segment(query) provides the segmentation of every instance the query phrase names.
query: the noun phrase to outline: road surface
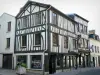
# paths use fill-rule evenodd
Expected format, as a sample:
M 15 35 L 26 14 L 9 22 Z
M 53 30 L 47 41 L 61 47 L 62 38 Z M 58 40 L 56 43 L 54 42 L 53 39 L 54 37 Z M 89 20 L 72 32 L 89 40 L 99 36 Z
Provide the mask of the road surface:
M 95 69 L 88 71 L 77 74 L 78 75 L 100 75 L 100 69 Z
M 85 68 L 81 69 L 73 70 L 67 72 L 63 72 L 52 74 L 50 75 L 100 75 L 100 67 L 98 68 Z M 16 71 L 12 70 L 2 69 L 0 69 L 0 75 L 16 75 Z M 28 73 L 25 75 L 42 75 L 42 74 Z

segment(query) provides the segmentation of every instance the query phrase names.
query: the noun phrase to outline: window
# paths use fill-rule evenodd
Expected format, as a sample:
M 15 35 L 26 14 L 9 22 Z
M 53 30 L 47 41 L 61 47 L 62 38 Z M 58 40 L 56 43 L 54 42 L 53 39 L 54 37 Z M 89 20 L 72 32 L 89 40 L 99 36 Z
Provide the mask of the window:
M 83 32 L 83 26 L 84 25 L 80 24 L 80 32 Z
M 89 46 L 89 41 L 87 39 L 86 43 L 87 41 L 87 47 L 86 48 L 90 47 Z
M 53 12 L 52 17 L 52 23 L 56 25 L 57 25 L 57 14 Z
M 94 45 L 91 46 L 92 52 L 94 52 Z
M 88 40 L 84 39 L 84 47 L 87 48 L 88 48 Z
M 15 57 L 17 58 L 16 61 L 17 59 L 17 64 L 20 62 L 25 63 L 27 66 L 27 56 L 25 55 L 20 55 Z
M 23 28 L 26 28 L 27 26 L 28 21 L 28 17 L 24 16 L 26 17 L 23 17 Z
M 24 35 L 22 37 L 22 42 L 21 43 L 22 47 L 26 47 L 27 41 L 27 37 L 28 36 Z
M 7 38 L 7 48 L 10 48 L 10 38 Z
M 11 22 L 8 22 L 8 31 L 11 31 Z
M 39 34 L 35 34 L 35 45 L 40 45 L 41 43 L 41 33 L 37 33 Z
M 97 54 L 98 52 L 98 46 L 96 48 L 97 50 Z
M 58 34 L 57 33 L 53 33 L 53 44 L 54 46 L 58 46 Z
M 68 48 L 68 37 L 64 37 L 64 48 Z
M 77 47 L 77 40 L 75 39 L 73 39 L 73 48 L 76 49 Z
M 35 22 L 36 25 L 41 24 L 41 13 L 37 13 L 36 15 Z
M 66 56 L 64 56 L 63 59 L 63 67 L 66 67 Z
M 58 55 L 57 60 L 57 66 L 55 67 L 60 67 L 60 61 L 61 59 Z
M 84 33 L 87 34 L 87 26 L 84 26 Z
M 31 68 L 34 69 L 42 69 L 42 64 L 41 55 L 32 55 L 31 58 Z
M 0 27 L 1 29 L 1 24 Z
M 98 40 L 99 40 L 99 36 L 97 35 L 95 35 L 95 39 Z
M 97 47 L 97 50 L 99 54 L 99 47 Z
M 97 52 L 96 45 L 95 47 L 95 54 Z
M 79 24 L 77 24 L 77 30 L 79 33 Z
M 68 26 L 68 30 L 72 32 L 75 32 L 75 27 L 74 23 L 70 22 L 69 22 Z

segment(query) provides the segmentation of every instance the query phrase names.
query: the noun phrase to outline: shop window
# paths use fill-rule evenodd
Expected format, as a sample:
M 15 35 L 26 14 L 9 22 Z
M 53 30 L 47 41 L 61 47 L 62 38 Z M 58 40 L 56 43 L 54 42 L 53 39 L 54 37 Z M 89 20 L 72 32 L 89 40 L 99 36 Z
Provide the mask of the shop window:
M 42 64 L 41 55 L 32 55 L 31 58 L 31 68 L 34 69 L 42 69 Z
M 63 59 L 63 67 L 65 67 L 66 63 L 66 56 L 64 56 Z
M 21 55 L 17 56 L 17 64 L 20 62 L 26 64 L 27 66 L 27 56 L 25 55 Z
M 58 57 L 57 60 L 57 66 L 55 67 L 60 67 L 60 60 L 61 62 L 60 57 Z

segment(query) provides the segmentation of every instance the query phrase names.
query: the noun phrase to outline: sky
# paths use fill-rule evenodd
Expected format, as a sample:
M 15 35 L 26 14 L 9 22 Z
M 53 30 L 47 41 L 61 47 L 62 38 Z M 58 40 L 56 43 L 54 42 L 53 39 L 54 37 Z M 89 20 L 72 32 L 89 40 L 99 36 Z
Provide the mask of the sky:
M 50 4 L 65 14 L 76 13 L 81 16 L 88 20 L 89 20 L 88 27 L 89 30 L 93 30 L 92 29 L 96 30 L 96 35 L 97 33 L 100 37 L 100 28 L 99 24 L 100 20 L 99 18 L 100 16 L 99 12 L 100 14 L 100 0 L 30 0 L 33 1 L 39 2 L 43 3 Z M 16 16 L 19 11 L 22 6 L 23 8 L 23 5 L 29 0 L 0 0 L 0 15 L 1 15 L 5 12 L 14 16 Z

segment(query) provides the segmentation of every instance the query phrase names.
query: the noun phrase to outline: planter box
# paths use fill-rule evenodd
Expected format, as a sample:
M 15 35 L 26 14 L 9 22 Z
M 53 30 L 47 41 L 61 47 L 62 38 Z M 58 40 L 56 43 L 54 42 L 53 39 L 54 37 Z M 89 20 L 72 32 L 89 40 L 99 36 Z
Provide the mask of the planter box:
M 24 67 L 20 67 L 22 66 L 18 67 L 17 72 L 15 73 L 20 74 L 26 74 L 26 68 Z

